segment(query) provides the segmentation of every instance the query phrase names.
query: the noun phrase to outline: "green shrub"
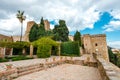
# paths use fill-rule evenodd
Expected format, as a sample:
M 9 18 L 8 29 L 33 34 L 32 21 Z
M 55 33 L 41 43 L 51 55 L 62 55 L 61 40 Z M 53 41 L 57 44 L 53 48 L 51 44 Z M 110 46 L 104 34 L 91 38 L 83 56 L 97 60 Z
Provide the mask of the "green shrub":
M 33 58 L 21 55 L 22 56 L 17 56 L 12 58 L 12 61 L 25 60 L 29 59 L 33 59 Z
M 35 41 L 32 43 L 34 47 L 37 47 L 37 56 L 40 58 L 45 58 L 50 57 L 51 53 L 52 46 L 59 46 L 59 43 L 56 43 L 55 41 L 48 37 L 44 37 L 40 39 L 39 39 L 36 41 Z
M 0 58 L 0 62 L 7 62 L 8 60 L 4 58 Z
M 50 52 L 51 46 L 47 45 L 42 45 L 38 47 L 37 50 L 37 56 L 40 58 L 45 58 L 50 57 Z
M 116 54 L 117 60 L 117 65 L 120 69 L 120 53 L 118 53 Z
M 117 65 L 117 59 L 115 53 L 114 55 L 110 48 L 108 48 L 108 52 L 110 61 L 111 62 L 116 65 Z
M 65 42 L 61 44 L 61 55 L 72 55 L 70 56 L 75 55 L 80 56 L 80 54 L 79 43 L 77 42 Z

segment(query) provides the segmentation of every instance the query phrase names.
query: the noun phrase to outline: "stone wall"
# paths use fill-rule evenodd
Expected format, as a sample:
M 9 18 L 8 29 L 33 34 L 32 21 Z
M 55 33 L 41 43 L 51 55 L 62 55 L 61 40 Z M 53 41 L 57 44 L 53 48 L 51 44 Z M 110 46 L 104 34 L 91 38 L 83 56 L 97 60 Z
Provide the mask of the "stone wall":
M 50 24 L 48 20 L 44 20 L 45 30 L 47 30 L 45 31 L 50 30 Z
M 100 73 L 102 77 L 102 80 L 120 80 L 120 68 L 119 68 L 113 64 L 104 60 L 103 58 L 98 58 L 98 63 L 97 61 L 98 65 L 98 68 Z
M 96 59 L 97 63 L 98 69 L 100 73 L 102 80 L 120 80 L 120 68 L 119 68 L 113 64 L 108 61 L 107 61 L 102 58 L 96 56 L 96 54 L 93 54 L 93 57 Z
M 0 41 L 2 41 L 13 42 L 13 37 L 8 36 L 0 34 Z
M 34 21 L 29 21 L 28 23 L 27 21 L 27 26 L 24 37 L 24 41 L 28 41 L 29 43 L 29 33 L 32 27 L 35 23 Z

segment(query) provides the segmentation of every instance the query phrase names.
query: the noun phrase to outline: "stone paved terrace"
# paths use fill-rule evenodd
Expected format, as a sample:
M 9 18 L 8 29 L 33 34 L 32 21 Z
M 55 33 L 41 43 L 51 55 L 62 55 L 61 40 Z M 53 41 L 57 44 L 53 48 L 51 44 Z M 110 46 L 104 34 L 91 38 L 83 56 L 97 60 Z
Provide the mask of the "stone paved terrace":
M 32 59 L 30 60 L 23 60 L 19 61 L 9 62 L 0 63 L 0 77 L 4 76 L 4 78 L 9 75 L 12 76 L 10 75 L 11 73 L 13 77 L 14 74 L 14 78 L 16 76 L 17 77 L 31 73 L 35 72 L 40 71 L 45 68 L 43 67 L 45 66 L 42 67 L 43 64 L 46 64 L 46 59 Z M 48 62 L 47 60 L 48 64 L 47 66 L 49 67 L 49 62 L 51 67 L 51 61 L 52 62 L 54 62 L 53 59 L 55 57 L 57 59 L 54 61 L 60 61 L 60 57 L 59 56 L 52 56 L 54 57 L 48 58 L 47 57 Z M 81 61 L 80 60 L 83 62 L 85 59 L 86 61 L 86 56 L 87 56 L 89 55 L 85 55 L 81 57 L 74 57 L 73 60 Z M 7 69 L 6 64 L 12 64 L 12 68 L 14 69 L 8 70 Z M 91 56 L 90 60 L 91 62 L 95 62 L 95 61 Z M 68 60 L 72 59 L 70 58 L 72 57 L 67 57 L 67 61 Z M 65 58 L 64 55 L 62 60 L 65 60 L 66 58 L 66 56 Z M 3 78 L 2 80 L 4 80 Z M 53 64 L 55 63 L 52 63 Z
M 102 80 L 99 73 L 98 69 L 93 67 L 84 66 L 78 65 L 67 64 L 64 64 L 51 68 L 37 72 L 32 73 L 27 75 L 22 76 L 15 79 L 13 80 Z
M 78 61 L 77 63 L 69 64 L 65 62 L 64 61 L 66 58 L 66 57 L 63 57 L 63 62 L 62 64 L 59 56 L 54 56 L 50 58 L 44 59 L 36 59 L 26 60 L 10 62 L 0 63 L 0 79 L 1 80 L 5 80 L 4 78 L 10 74 L 13 74 L 9 76 L 15 77 L 18 77 L 14 80 L 120 80 L 120 69 L 111 63 L 99 58 L 98 57 L 97 62 L 91 55 L 84 55 L 80 57 L 74 57 L 72 60 L 73 61 L 77 60 Z M 89 61 L 93 63 L 98 63 L 98 68 L 94 67 L 90 67 L 90 65 L 86 66 L 81 65 L 81 61 L 84 62 L 86 62 L 88 56 L 90 57 L 90 59 Z M 8 70 L 7 71 L 6 64 L 13 64 L 12 69 Z M 69 59 L 71 63 L 71 58 L 71 57 L 67 57 L 67 59 L 68 61 Z M 1 79 L 2 76 L 4 76 L 3 79 Z M 52 59 L 55 58 L 55 61 Z M 12 79 L 8 79 L 6 80 L 11 80 Z M 47 68 L 44 67 L 47 66 Z M 60 65 L 59 63 L 60 60 Z M 79 65 L 77 64 L 80 63 Z M 101 75 L 102 77 L 99 76 Z M 47 63 L 46 61 L 47 59 Z M 46 79 L 43 79 L 44 78 Z

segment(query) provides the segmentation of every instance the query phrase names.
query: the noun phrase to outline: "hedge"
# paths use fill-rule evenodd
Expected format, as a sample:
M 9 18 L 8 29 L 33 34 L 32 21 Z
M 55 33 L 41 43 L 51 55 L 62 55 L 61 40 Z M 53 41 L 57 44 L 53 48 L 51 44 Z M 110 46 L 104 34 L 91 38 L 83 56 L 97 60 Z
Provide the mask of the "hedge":
M 80 56 L 80 54 L 79 43 L 77 42 L 73 42 L 69 41 L 71 42 L 63 42 L 61 45 L 61 53 L 62 55 L 66 55 L 70 56 L 71 55 L 72 56 L 76 56 L 74 55 Z

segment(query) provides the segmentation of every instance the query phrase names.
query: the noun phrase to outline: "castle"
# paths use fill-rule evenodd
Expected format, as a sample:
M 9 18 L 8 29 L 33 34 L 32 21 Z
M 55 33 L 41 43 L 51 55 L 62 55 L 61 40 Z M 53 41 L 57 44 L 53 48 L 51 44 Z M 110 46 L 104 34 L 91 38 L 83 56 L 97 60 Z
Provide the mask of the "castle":
M 103 58 L 108 61 L 109 61 L 108 51 L 107 47 L 106 36 L 105 34 L 101 34 L 93 35 L 86 34 L 82 36 L 83 47 L 81 49 L 82 52 L 80 53 L 84 54 L 87 53 L 85 54 L 90 54 L 95 53 L 99 56 Z M 27 24 L 27 28 L 24 36 L 23 37 L 23 41 L 25 41 L 29 42 L 29 33 L 32 27 L 35 23 L 34 21 L 29 21 Z M 45 30 L 50 30 L 50 24 L 48 20 L 44 20 Z M 13 38 L 14 42 L 18 40 L 19 42 L 19 37 L 18 36 L 14 37 L 13 35 Z M 69 38 L 72 42 L 73 40 L 73 36 L 69 36 Z
M 99 54 L 99 56 L 104 58 L 105 60 L 109 61 L 108 52 L 106 39 L 106 35 L 105 34 L 101 34 L 93 35 L 86 34 L 82 36 L 82 40 L 84 48 L 83 51 L 85 51 L 81 53 L 85 53 L 88 54 L 97 53 L 98 56 Z M 25 41 L 29 41 L 29 33 L 31 29 L 31 28 L 35 22 L 34 21 L 30 21 L 27 23 L 27 27 L 24 38 Z M 44 20 L 45 28 L 45 30 L 50 30 L 50 24 L 48 20 Z M 69 38 L 72 42 L 73 40 L 73 36 L 69 36 Z

